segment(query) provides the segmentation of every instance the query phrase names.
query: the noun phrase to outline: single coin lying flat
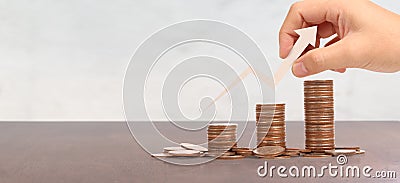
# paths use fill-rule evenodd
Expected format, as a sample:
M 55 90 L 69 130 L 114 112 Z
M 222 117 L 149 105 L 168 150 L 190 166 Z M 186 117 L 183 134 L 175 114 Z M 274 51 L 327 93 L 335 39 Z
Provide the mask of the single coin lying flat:
M 245 158 L 245 156 L 239 155 L 223 155 L 221 157 L 220 155 L 217 159 L 233 160 L 237 159 L 241 159 Z
M 327 154 L 330 154 L 336 156 L 341 155 L 339 154 L 349 155 L 353 155 L 357 153 L 357 150 L 347 149 L 335 149 L 333 150 L 325 150 L 326 155 Z
M 167 147 L 163 148 L 164 152 L 174 151 L 181 150 L 187 150 L 185 148 L 181 147 Z
M 172 155 L 168 153 L 154 153 L 150 155 L 153 157 L 172 157 Z
M 356 154 L 365 154 L 365 150 L 363 150 L 359 149 L 361 150 L 356 150 Z
M 360 147 L 358 146 L 355 146 L 351 147 L 335 147 L 335 149 L 342 149 L 355 150 L 360 150 Z
M 201 154 L 201 152 L 200 151 L 192 150 L 178 150 L 174 151 L 169 151 L 168 153 L 172 155 L 173 156 L 183 157 L 187 157 L 200 156 Z
M 332 157 L 332 155 L 328 154 L 324 154 L 320 153 L 322 154 L 318 153 L 312 153 L 308 154 L 304 154 L 303 157 L 312 158 L 323 158 Z
M 199 151 L 203 152 L 207 152 L 208 150 L 208 149 L 202 146 L 189 143 L 183 143 L 179 144 L 182 145 L 180 146 L 186 149 Z
M 292 157 L 288 155 L 280 155 L 273 158 L 276 159 L 289 159 Z

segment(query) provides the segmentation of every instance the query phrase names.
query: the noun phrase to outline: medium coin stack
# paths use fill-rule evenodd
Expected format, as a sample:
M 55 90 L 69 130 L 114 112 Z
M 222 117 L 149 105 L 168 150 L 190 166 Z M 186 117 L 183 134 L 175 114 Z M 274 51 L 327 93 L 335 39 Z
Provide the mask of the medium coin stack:
M 285 121 L 285 104 L 256 104 L 256 119 L 257 137 L 257 141 L 258 147 L 267 146 L 280 146 L 286 149 L 286 144 Z
M 208 129 L 207 133 L 208 137 L 208 154 L 211 155 L 217 155 L 217 156 L 225 153 L 233 147 L 236 146 L 236 138 L 237 124 L 227 123 L 214 123 L 208 125 Z
M 311 80 L 309 81 L 304 81 L 304 98 L 305 120 L 305 148 L 310 150 L 314 152 L 322 152 L 326 150 L 331 150 L 335 149 L 334 136 L 334 110 L 333 87 L 333 80 Z

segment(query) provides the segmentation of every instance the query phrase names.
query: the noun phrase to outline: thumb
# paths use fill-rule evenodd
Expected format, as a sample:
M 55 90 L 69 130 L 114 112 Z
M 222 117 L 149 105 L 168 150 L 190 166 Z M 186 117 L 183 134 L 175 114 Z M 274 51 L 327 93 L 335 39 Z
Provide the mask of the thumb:
M 327 47 L 319 48 L 312 50 L 308 52 L 299 58 L 294 64 L 292 68 L 293 74 L 298 77 L 303 77 L 319 73 L 326 70 L 332 69 L 336 69 L 347 68 L 351 62 L 349 55 L 349 50 L 345 47 L 347 47 L 343 40 L 342 40 L 332 45 Z

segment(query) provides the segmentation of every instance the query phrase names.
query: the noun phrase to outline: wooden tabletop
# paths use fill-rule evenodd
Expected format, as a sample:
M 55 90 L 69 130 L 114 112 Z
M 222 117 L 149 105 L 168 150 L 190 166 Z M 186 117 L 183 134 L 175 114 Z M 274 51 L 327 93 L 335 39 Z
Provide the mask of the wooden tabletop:
M 363 182 L 398 182 L 398 178 L 367 178 L 362 176 L 359 178 L 331 177 L 327 175 L 321 178 L 282 178 L 276 175 L 272 177 L 259 177 L 256 169 L 267 161 L 269 166 L 301 167 L 311 165 L 319 168 L 331 164 L 337 165 L 336 158 L 295 158 L 279 160 L 269 160 L 250 158 L 239 160 L 216 160 L 209 163 L 192 166 L 180 166 L 167 163 L 152 157 L 138 145 L 131 135 L 125 122 L 0 122 L 0 183 L 23 183 L 27 182 L 42 183 L 56 183 L 60 182 L 77 183 L 104 183 L 147 182 L 267 182 L 271 180 L 286 182 L 336 182 L 340 181 Z M 400 122 L 336 122 L 336 146 L 359 146 L 367 152 L 363 155 L 348 156 L 347 166 L 371 167 L 374 169 L 370 173 L 381 170 L 388 171 L 396 171 L 396 177 L 400 177 Z M 287 122 L 287 147 L 304 147 L 304 122 Z

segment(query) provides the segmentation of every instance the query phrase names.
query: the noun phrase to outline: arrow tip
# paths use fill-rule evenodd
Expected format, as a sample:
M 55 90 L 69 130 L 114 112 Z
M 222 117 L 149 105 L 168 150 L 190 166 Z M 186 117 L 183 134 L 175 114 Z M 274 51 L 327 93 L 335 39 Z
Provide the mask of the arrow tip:
M 294 31 L 301 37 L 309 42 L 309 44 L 310 44 L 315 47 L 317 31 L 317 26 L 314 26 L 305 28 L 301 29 L 298 29 Z

